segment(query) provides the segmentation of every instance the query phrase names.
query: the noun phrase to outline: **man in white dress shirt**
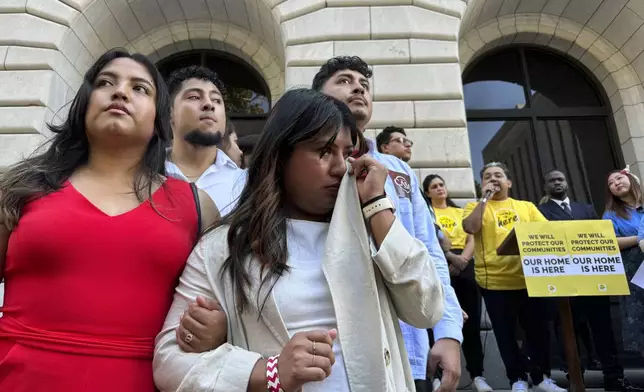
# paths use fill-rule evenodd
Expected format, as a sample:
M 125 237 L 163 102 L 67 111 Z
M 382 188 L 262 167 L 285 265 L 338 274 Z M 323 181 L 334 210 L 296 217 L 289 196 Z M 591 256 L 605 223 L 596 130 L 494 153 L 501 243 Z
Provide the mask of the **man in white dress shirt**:
M 173 143 L 165 166 L 167 175 L 195 183 L 197 187 L 207 192 L 217 206 L 222 216 L 227 215 L 235 206 L 246 180 L 246 172 L 238 167 L 223 151 L 216 147 L 221 143 L 225 131 L 227 118 L 223 96 L 224 86 L 218 75 L 206 67 L 190 66 L 173 72 L 169 77 L 168 84 L 172 105 L 171 123 L 173 132 Z

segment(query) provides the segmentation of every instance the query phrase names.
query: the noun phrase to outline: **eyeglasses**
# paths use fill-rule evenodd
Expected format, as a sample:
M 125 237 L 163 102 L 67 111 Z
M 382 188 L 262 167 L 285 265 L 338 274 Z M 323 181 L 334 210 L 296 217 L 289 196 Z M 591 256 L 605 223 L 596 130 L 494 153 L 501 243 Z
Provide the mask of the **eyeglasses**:
M 394 138 L 390 139 L 389 143 L 386 144 L 388 144 L 392 142 L 396 142 L 402 144 L 403 146 L 407 146 L 412 147 L 414 143 L 413 142 L 412 140 L 406 138 L 400 137 L 396 137 L 398 138 Z

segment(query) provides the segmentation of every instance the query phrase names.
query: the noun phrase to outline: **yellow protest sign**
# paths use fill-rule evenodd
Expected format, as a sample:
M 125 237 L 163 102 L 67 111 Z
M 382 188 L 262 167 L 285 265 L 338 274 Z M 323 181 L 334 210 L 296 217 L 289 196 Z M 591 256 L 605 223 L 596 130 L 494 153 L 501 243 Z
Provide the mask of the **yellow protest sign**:
M 630 295 L 619 250 L 611 221 L 593 220 L 591 221 L 555 221 L 518 224 L 515 228 L 527 289 L 530 297 L 573 296 Z

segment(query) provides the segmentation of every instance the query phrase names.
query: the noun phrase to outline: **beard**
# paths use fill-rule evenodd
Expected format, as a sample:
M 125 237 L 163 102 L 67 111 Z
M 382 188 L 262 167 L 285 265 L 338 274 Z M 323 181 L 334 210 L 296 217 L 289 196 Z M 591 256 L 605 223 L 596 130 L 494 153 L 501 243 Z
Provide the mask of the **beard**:
M 351 110 L 352 116 L 353 114 L 354 119 L 357 123 L 368 122 L 368 112 L 366 108 L 362 108 L 358 109 L 355 109 Z
M 220 131 L 214 132 L 209 132 L 198 129 L 193 130 L 184 135 L 184 140 L 190 144 L 196 146 L 205 147 L 209 147 L 216 146 L 220 144 L 222 140 L 222 135 Z
M 567 193 L 567 189 L 566 189 L 562 191 L 554 191 L 554 189 L 551 193 L 552 197 L 558 200 L 564 200 Z

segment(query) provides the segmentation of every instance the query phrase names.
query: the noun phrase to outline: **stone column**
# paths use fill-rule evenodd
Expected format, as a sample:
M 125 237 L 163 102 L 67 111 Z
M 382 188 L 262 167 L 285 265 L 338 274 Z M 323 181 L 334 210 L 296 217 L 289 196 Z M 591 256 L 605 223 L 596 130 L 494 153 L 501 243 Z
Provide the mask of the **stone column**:
M 458 35 L 461 17 L 467 4 L 460 0 L 334 0 L 320 1 L 276 0 L 273 11 L 281 21 L 286 49 L 286 87 L 309 86 L 320 65 L 329 58 L 339 55 L 358 55 L 373 66 L 372 90 L 374 95 L 374 113 L 366 135 L 373 138 L 384 126 L 393 125 L 404 127 L 415 144 L 411 163 L 421 182 L 427 174 L 437 173 L 444 177 L 454 198 L 469 199 L 474 197 L 474 190 L 463 100 L 461 73 L 458 56 Z

